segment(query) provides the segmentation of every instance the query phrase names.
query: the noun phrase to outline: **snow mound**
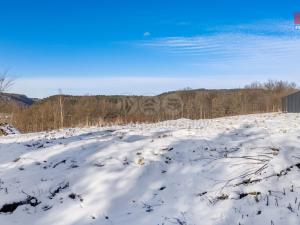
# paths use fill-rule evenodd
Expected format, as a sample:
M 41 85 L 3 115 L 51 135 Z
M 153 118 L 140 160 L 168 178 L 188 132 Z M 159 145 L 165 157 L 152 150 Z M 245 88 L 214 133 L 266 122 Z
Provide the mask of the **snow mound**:
M 6 123 L 0 123 L 0 136 L 14 135 L 19 134 L 21 133 L 15 128 L 13 126 Z
M 62 131 L 21 135 L 0 138 L 0 224 L 67 225 L 157 225 L 300 225 L 300 118 L 298 114 L 261 114 L 195 121 L 188 120 L 166 121 L 161 123 L 98 128 L 68 129 Z

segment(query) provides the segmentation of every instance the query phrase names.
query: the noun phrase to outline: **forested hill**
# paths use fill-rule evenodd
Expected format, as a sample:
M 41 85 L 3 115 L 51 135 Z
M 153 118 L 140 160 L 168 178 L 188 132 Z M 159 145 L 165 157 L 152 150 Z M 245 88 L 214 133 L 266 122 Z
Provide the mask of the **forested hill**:
M 37 99 L 28 98 L 27 96 L 18 94 L 4 93 L 0 93 L 0 113 L 10 113 L 15 110 L 21 107 L 28 107 L 32 105 L 36 100 Z
M 57 129 L 65 127 L 100 126 L 110 124 L 124 124 L 134 122 L 154 122 L 181 118 L 196 119 L 207 119 L 226 116 L 281 111 L 281 101 L 282 97 L 295 91 L 295 87 L 286 83 L 278 83 L 272 86 L 253 84 L 243 89 L 215 90 L 197 89 L 199 90 L 184 90 L 165 93 L 155 96 L 78 96 L 60 95 L 52 96 L 36 102 L 28 107 L 20 107 L 14 110 L 12 121 L 13 125 L 23 132 L 31 132 Z

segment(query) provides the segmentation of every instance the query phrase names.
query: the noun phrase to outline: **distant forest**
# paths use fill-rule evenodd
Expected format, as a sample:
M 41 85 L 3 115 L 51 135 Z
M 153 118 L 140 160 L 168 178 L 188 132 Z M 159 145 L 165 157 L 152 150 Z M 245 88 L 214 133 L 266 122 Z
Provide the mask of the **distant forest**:
M 208 90 L 204 89 L 192 90 L 183 90 L 165 93 L 157 96 L 78 96 L 60 95 L 52 96 L 48 98 L 33 102 L 29 105 L 20 104 L 15 101 L 0 101 L 0 113 L 16 127 L 23 132 L 30 132 L 45 131 L 62 128 L 72 127 L 95 126 L 101 126 L 115 124 L 137 123 L 144 122 L 155 122 L 180 118 L 197 119 L 206 119 L 227 116 L 281 111 L 281 101 L 282 97 L 297 91 L 296 84 L 287 82 L 271 80 L 265 83 L 254 83 L 242 89 L 218 90 Z

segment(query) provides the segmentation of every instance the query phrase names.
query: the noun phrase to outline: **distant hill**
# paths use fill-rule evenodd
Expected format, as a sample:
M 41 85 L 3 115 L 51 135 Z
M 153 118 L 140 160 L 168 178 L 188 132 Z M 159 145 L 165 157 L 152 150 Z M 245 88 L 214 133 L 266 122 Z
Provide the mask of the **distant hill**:
M 2 94 L 2 101 L 5 107 L 0 107 L 0 113 L 10 113 L 11 119 L 9 122 L 22 132 L 30 132 L 51 130 L 66 127 L 99 126 L 111 124 L 120 124 L 148 122 L 154 122 L 181 118 L 196 119 L 207 119 L 226 116 L 240 115 L 256 113 L 275 112 L 281 111 L 281 98 L 297 90 L 295 84 L 281 81 L 269 81 L 263 84 L 255 83 L 241 89 L 188 89 L 166 92 L 155 96 L 119 95 L 76 96 L 66 95 L 57 95 L 38 100 L 28 98 L 24 95 Z M 7 114 L 1 117 L 7 118 Z
M 269 112 L 276 112 L 281 110 L 281 97 L 285 95 L 286 91 L 278 93 L 272 90 L 258 89 L 228 89 L 216 90 L 198 89 L 196 90 L 182 90 L 169 92 L 154 96 L 124 96 L 120 95 L 110 96 L 101 95 L 95 96 L 82 96 L 58 95 L 39 100 L 29 107 L 25 107 L 14 114 L 14 118 L 13 125 L 23 132 L 31 132 L 57 129 L 61 127 L 76 127 L 97 125 L 118 124 L 124 124 L 134 122 L 154 122 L 181 118 L 198 119 L 206 119 L 227 116 L 256 113 Z
M 27 107 L 31 106 L 35 101 L 36 103 L 36 99 L 28 98 L 27 96 L 18 94 L 4 93 L 0 93 L 0 113 L 11 113 L 14 109 L 19 108 Z
M 29 98 L 25 95 L 18 94 L 6 93 L 1 93 L 0 96 L 0 101 L 14 102 L 15 103 L 25 106 L 29 106 L 33 104 L 36 100 L 36 99 Z

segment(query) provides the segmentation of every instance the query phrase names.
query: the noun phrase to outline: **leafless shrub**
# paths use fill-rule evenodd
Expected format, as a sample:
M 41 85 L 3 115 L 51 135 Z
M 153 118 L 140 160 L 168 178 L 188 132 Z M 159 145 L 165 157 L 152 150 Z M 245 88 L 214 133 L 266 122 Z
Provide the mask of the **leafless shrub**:
M 0 73 L 0 93 L 4 92 L 8 90 L 13 86 L 14 82 L 14 80 L 8 77 L 8 71 L 3 71 L 5 72 Z

